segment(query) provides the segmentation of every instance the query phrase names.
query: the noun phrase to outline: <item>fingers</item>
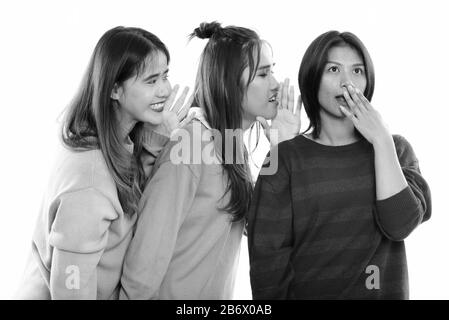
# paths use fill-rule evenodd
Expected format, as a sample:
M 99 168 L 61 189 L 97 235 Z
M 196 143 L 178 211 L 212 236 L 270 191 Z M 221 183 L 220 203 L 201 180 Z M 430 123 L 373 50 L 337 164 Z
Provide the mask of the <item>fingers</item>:
M 289 80 L 290 79 L 286 78 L 283 84 L 283 87 L 281 88 L 282 92 L 282 96 L 281 105 L 282 108 L 288 108 L 288 96 Z
M 185 107 L 190 108 L 192 104 L 195 97 L 195 92 L 193 92 L 190 96 L 185 106 Z
M 180 96 L 176 102 L 173 106 L 173 107 L 169 109 L 171 111 L 177 114 L 183 105 L 188 93 L 189 89 L 189 87 L 185 87 L 182 92 Z
M 283 90 L 283 84 L 284 86 L 283 82 L 280 82 L 280 88 L 278 92 L 278 96 L 277 99 L 279 103 L 278 104 L 278 109 L 280 109 L 282 107 L 281 102 L 282 104 Z
M 177 116 L 178 120 L 179 121 L 183 120 L 186 116 L 191 106 L 194 99 L 194 94 L 192 93 L 189 98 L 186 104 L 177 112 Z
M 294 87 L 293 85 L 289 87 L 289 92 L 288 99 L 287 108 L 290 112 L 294 113 Z
M 371 104 L 370 102 L 358 88 L 356 88 L 356 91 L 358 95 L 360 100 L 361 100 L 363 104 L 366 108 L 368 110 L 372 110 L 374 109 Z
M 192 113 L 179 123 L 179 128 L 182 128 L 183 127 L 192 121 L 195 117 L 196 113 L 194 112 L 192 112 Z
M 353 100 L 349 93 L 348 89 L 346 87 L 343 91 L 343 94 L 346 101 L 351 111 L 357 116 L 360 114 L 360 110 L 356 104 Z
M 188 114 L 189 108 L 188 106 L 187 108 L 187 105 L 183 107 L 177 115 L 177 117 L 178 121 L 182 121 L 186 116 Z
M 351 98 L 355 104 L 357 109 L 361 112 L 365 111 L 367 110 L 359 95 L 360 91 L 358 88 L 354 88 L 353 86 L 349 85 L 348 88 L 349 93 L 351 97 Z
M 299 96 L 298 94 L 297 103 L 294 114 L 299 117 L 300 117 L 300 113 L 302 108 L 302 98 L 300 94 Z
M 355 125 L 358 120 L 354 113 L 352 113 L 346 108 L 342 106 L 338 106 L 340 107 L 340 109 L 345 116 L 351 119 Z
M 170 95 L 166 101 L 165 100 L 164 109 L 166 111 L 170 110 L 171 105 L 172 105 L 175 98 L 177 94 L 179 87 L 179 85 L 175 85 Z

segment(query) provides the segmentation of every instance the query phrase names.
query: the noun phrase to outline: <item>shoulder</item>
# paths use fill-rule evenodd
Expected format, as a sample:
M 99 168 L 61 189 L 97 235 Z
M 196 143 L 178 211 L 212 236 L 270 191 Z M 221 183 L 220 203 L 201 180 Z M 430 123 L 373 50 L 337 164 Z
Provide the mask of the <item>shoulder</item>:
M 392 136 L 398 155 L 403 153 L 413 151 L 412 145 L 410 143 L 406 138 L 401 135 L 397 134 L 393 134 Z
M 89 253 L 100 250 L 106 246 L 107 240 L 107 230 L 109 229 L 110 223 L 119 217 L 117 210 L 112 203 L 103 193 L 96 189 L 92 188 L 87 188 L 78 190 L 66 192 L 59 195 L 52 203 L 49 214 L 53 217 L 49 237 L 49 243 L 53 246 L 63 250 L 81 253 Z
M 203 165 L 214 163 L 218 165 L 219 161 L 215 152 L 217 149 L 214 142 L 213 131 L 204 126 L 200 121 L 193 119 L 189 124 L 182 128 L 177 130 L 171 137 L 169 141 L 162 151 L 155 164 L 155 168 L 156 170 L 163 165 L 175 167 L 179 170 L 186 170 L 191 171 L 194 176 L 200 177 Z
M 399 161 L 402 165 L 406 164 L 410 165 L 414 165 L 417 166 L 418 162 L 414 151 L 409 141 L 404 137 L 400 135 L 396 134 L 392 135 L 395 146 L 396 151 Z
M 305 150 L 312 148 L 310 147 L 315 143 L 310 143 L 307 138 L 302 135 L 302 134 L 297 136 L 292 139 L 284 141 L 278 144 L 278 152 L 283 155 L 288 156 L 297 156 L 298 153 L 303 154 Z
M 52 174 L 50 183 L 52 190 L 55 195 L 62 194 L 80 194 L 84 190 L 98 190 L 91 196 L 96 196 L 101 195 L 113 202 L 115 206 L 119 205 L 115 182 L 107 167 L 104 157 L 99 149 L 83 151 L 76 151 L 68 149 L 64 147 L 60 151 Z
M 307 142 L 303 141 L 306 139 L 301 135 L 299 135 L 294 138 L 289 140 L 284 141 L 280 143 L 270 150 L 270 154 L 277 152 L 277 156 L 279 157 L 280 163 L 284 162 L 284 164 L 289 164 L 293 158 L 297 162 L 301 158 L 307 153 Z
M 392 136 L 396 147 L 405 148 L 411 148 L 411 145 L 407 139 L 401 135 L 397 134 L 393 134 Z

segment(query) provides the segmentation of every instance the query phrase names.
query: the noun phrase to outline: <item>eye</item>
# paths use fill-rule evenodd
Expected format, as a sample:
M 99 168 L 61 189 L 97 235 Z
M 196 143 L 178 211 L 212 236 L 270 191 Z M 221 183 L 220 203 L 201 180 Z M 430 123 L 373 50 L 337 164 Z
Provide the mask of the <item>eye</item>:
M 157 82 L 157 78 L 153 78 L 155 79 L 152 79 L 148 81 L 147 82 L 147 83 L 152 85 L 156 83 Z
M 360 75 L 364 73 L 364 72 L 363 68 L 355 68 L 353 72 L 356 74 Z
M 339 71 L 339 70 L 337 66 L 332 66 L 327 70 L 330 72 L 334 73 Z
M 269 75 L 274 73 L 274 71 L 271 71 L 273 70 L 266 68 L 268 69 L 262 70 L 261 71 L 258 75 L 259 76 L 263 78 L 267 77 Z

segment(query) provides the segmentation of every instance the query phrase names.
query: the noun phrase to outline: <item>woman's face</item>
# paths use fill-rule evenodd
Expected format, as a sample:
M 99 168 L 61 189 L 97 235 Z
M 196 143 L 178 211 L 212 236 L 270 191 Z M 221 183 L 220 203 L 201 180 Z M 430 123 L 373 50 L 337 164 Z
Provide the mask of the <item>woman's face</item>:
M 277 107 L 279 102 L 276 100 L 279 89 L 279 84 L 273 75 L 273 71 L 272 70 L 274 65 L 271 50 L 267 44 L 263 43 L 261 49 L 259 66 L 256 72 L 255 78 L 251 81 L 244 96 L 242 104 L 243 110 L 243 120 L 251 123 L 255 121 L 257 116 L 263 117 L 266 119 L 273 119 L 277 114 Z M 242 83 L 246 85 L 249 75 L 249 68 L 247 67 L 244 71 L 242 77 Z
M 364 93 L 367 83 L 364 64 L 362 59 L 358 53 L 352 48 L 348 46 L 337 46 L 329 49 L 328 58 L 321 79 L 318 95 L 318 100 L 322 108 L 320 109 L 321 116 L 323 113 L 335 118 L 345 118 L 339 107 L 340 105 L 348 107 L 343 94 L 344 87 L 350 85 L 359 89 Z
M 121 119 L 127 121 L 148 122 L 154 125 L 159 125 L 162 121 L 162 112 L 165 100 L 168 98 L 171 92 L 171 85 L 167 78 L 168 74 L 168 70 L 167 59 L 164 53 L 158 51 L 147 58 L 145 69 L 137 77 L 133 77 L 123 82 L 119 87 L 115 89 L 111 97 L 118 102 Z

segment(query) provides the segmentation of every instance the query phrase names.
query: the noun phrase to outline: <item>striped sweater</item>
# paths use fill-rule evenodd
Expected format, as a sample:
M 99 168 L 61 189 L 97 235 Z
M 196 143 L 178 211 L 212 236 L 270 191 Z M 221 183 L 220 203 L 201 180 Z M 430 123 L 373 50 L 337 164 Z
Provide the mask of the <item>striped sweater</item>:
M 408 184 L 406 188 L 387 199 L 376 201 L 374 161 L 374 151 L 372 145 L 364 139 L 345 146 L 324 146 L 301 135 L 278 145 L 278 171 L 273 175 L 260 175 L 255 188 L 255 192 L 248 218 L 248 236 L 251 285 L 254 299 L 407 299 L 409 294 L 407 265 L 404 240 L 418 224 L 430 218 L 431 210 L 430 189 L 420 173 L 417 159 L 410 145 L 403 137 L 394 135 L 394 141 L 399 161 Z

